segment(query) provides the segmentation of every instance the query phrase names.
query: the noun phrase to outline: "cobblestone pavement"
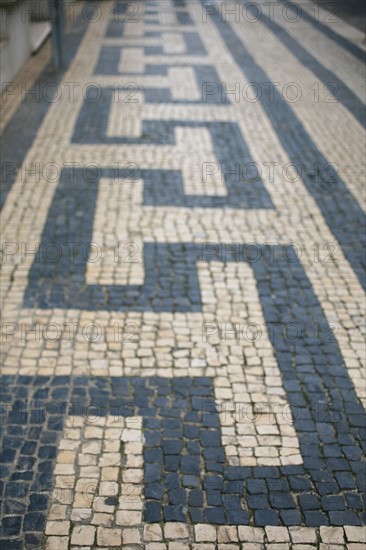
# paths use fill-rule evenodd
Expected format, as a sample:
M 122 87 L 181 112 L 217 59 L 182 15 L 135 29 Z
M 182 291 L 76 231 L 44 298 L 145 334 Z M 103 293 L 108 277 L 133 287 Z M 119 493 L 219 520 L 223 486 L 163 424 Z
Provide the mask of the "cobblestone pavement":
M 364 45 L 361 31 L 306 0 L 299 2 L 214 3 L 185 0 L 79 4 L 67 37 L 67 70 L 57 75 L 50 69 L 48 49 L 24 68 L 28 89 L 15 82 L 2 97 L 3 133 L 2 406 L 2 515 L 1 540 L 4 550 L 29 549 L 64 550 L 107 548 L 162 550 L 365 549 L 365 447 L 364 250 Z

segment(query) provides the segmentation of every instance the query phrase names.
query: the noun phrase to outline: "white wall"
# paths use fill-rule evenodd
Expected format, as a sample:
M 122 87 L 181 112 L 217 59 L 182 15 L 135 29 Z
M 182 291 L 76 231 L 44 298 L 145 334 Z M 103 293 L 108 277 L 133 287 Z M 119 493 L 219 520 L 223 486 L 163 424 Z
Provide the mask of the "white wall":
M 0 74 L 0 81 L 1 91 L 3 91 L 4 84 L 11 81 L 22 66 L 29 56 L 31 51 L 30 38 L 30 17 L 24 1 L 20 1 L 11 5 L 0 4 L 1 30 Z

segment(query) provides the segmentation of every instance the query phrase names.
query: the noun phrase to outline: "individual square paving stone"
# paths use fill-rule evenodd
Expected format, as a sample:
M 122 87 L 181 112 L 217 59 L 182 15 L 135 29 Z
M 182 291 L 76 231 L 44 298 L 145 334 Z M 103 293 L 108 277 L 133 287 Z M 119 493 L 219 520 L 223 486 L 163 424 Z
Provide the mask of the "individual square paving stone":
M 137 511 L 121 510 L 123 511 L 118 511 L 116 515 L 116 524 L 118 525 L 131 526 L 136 525 L 140 525 L 141 523 L 142 517 L 142 513 Z
M 114 519 L 112 514 L 100 513 L 94 513 L 90 522 L 91 524 L 95 525 L 104 526 L 108 526 L 108 527 L 112 525 Z
M 284 542 L 288 542 L 290 541 L 290 537 L 288 529 L 285 527 L 278 527 L 266 526 L 265 531 L 266 535 L 269 542 L 279 543 Z
M 185 510 L 184 505 L 180 504 L 179 505 L 165 506 L 163 508 L 163 513 L 164 521 L 167 522 L 183 522 L 185 519 Z
M 217 535 L 216 528 L 213 526 L 206 524 L 198 524 L 194 526 L 194 530 L 195 540 L 197 542 L 208 542 L 213 541 L 213 542 L 217 540 Z
M 244 511 L 240 510 L 236 510 L 232 509 L 233 510 L 226 510 L 226 512 L 227 522 L 231 524 L 238 525 L 248 525 L 250 522 L 250 516 L 249 512 Z
M 45 546 L 46 550 L 68 550 L 69 544 L 69 538 L 67 537 L 55 536 L 49 536 L 51 537 L 47 537 Z
M 348 507 L 353 509 L 362 510 L 363 510 L 364 507 L 360 496 L 354 493 L 346 493 L 346 499 Z
M 316 543 L 317 541 L 316 529 L 315 528 L 291 526 L 289 529 L 290 536 L 293 543 Z
M 366 543 L 366 526 L 359 527 L 346 525 L 345 524 L 344 529 L 346 537 L 346 540 L 350 542 Z
M 224 524 L 225 522 L 225 513 L 223 507 L 209 507 L 204 509 L 204 516 L 208 524 L 209 523 L 220 524 Z
M 238 530 L 239 540 L 242 542 L 246 542 L 263 543 L 264 539 L 264 529 L 256 527 L 246 526 L 238 526 Z
M 125 528 L 123 529 L 122 530 L 122 542 L 124 545 L 127 544 L 140 544 L 141 542 L 141 538 L 140 531 L 137 529 L 132 529 Z
M 102 527 L 98 527 L 97 532 L 97 544 L 101 546 L 120 546 L 122 542 L 122 530 L 117 528 Z
M 1 528 L 2 532 L 2 536 L 8 537 L 18 535 L 21 529 L 22 521 L 22 520 L 21 516 L 9 516 L 3 518 Z
M 24 531 L 43 531 L 45 527 L 46 523 L 46 517 L 44 513 L 40 512 L 30 512 L 25 514 L 23 521 L 23 527 Z
M 193 489 L 189 491 L 189 495 L 188 502 L 190 506 L 193 506 L 202 507 L 203 501 L 203 494 L 201 490 L 195 489 Z
M 351 473 L 347 472 L 335 472 L 335 476 L 339 485 L 342 489 L 355 489 L 356 487 L 356 483 L 354 478 Z
M 198 508 L 190 507 L 189 509 L 189 513 L 192 523 L 195 524 L 202 523 L 203 521 L 203 512 L 202 510 Z
M 316 495 L 312 494 L 300 494 L 298 498 L 301 508 L 305 510 L 315 510 L 320 508 L 321 506 L 320 502 Z
M 146 500 L 147 499 L 153 499 L 158 500 L 160 501 L 163 497 L 164 492 L 164 488 L 162 484 L 160 483 L 151 483 L 149 484 L 145 484 L 145 491 L 144 491 Z
M 210 506 L 221 506 L 222 504 L 222 498 L 221 491 L 217 490 L 217 491 L 212 490 L 208 490 L 206 493 L 206 497 L 207 505 Z
M 61 536 L 64 535 L 68 535 L 70 527 L 70 522 L 68 521 L 48 521 L 46 526 L 45 533 L 47 535 L 57 535 Z
M 91 519 L 92 515 L 92 511 L 91 508 L 73 508 L 70 517 L 71 521 L 76 522 L 87 522 Z M 85 506 L 85 501 L 83 498 L 83 503 Z M 74 504 L 75 506 L 75 501 Z
M 219 527 L 218 528 L 218 542 L 221 543 L 229 543 L 238 541 L 238 532 L 236 527 L 234 526 L 221 526 Z
M 151 501 L 147 501 L 146 503 L 145 501 L 145 506 L 144 515 L 145 521 L 154 523 L 160 521 L 161 517 L 161 504 L 158 502 Z
M 27 533 L 25 536 L 25 547 L 30 550 L 38 550 L 41 546 L 44 540 L 44 533 Z
M 66 515 L 67 507 L 66 505 L 58 504 L 52 504 L 49 511 L 48 516 L 48 521 L 57 520 L 62 520 L 66 519 Z
M 267 509 L 263 509 L 261 510 L 256 510 L 254 515 L 255 517 L 255 524 L 259 526 L 264 526 L 273 525 L 275 526 L 280 524 L 278 513 L 276 510 Z
M 305 511 L 304 514 L 306 521 L 307 525 L 312 526 L 314 526 L 329 525 L 329 521 L 327 517 L 323 512 L 319 511 Z
M 347 510 L 342 511 L 330 511 L 329 514 L 330 521 L 332 525 L 340 526 L 347 525 L 363 525 L 358 515 L 354 512 Z
M 163 540 L 162 530 L 160 525 L 157 522 L 156 524 L 152 523 L 153 524 L 148 524 L 144 526 L 143 535 L 143 540 L 146 541 L 159 541 Z
M 189 533 L 187 525 L 182 523 L 166 523 L 164 527 L 164 534 L 166 539 L 185 539 L 189 537 Z
M 332 544 L 340 544 L 340 545 L 344 544 L 345 540 L 344 539 L 344 533 L 343 528 L 321 526 L 320 529 L 320 533 L 321 541 L 325 543 Z
M 91 545 L 94 543 L 96 528 L 92 526 L 84 525 L 76 525 L 73 527 L 71 539 L 71 544 L 82 546 L 86 544 Z
M 302 521 L 301 515 L 300 511 L 296 510 L 281 510 L 280 512 L 280 516 L 282 521 L 285 525 L 290 526 L 301 525 Z
M 330 495 L 322 498 L 321 503 L 324 510 L 332 511 L 339 510 L 343 510 L 345 509 L 345 505 L 344 500 L 341 496 L 336 496 Z
M 276 509 L 294 509 L 295 507 L 295 503 L 290 493 L 285 492 L 281 491 L 271 492 L 269 498 L 271 506 Z

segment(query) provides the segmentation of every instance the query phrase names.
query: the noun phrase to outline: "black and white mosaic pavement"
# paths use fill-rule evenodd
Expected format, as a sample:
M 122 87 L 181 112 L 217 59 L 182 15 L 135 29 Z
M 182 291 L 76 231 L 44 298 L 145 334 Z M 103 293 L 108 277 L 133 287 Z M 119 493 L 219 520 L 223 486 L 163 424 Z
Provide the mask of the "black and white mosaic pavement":
M 1 482 L 2 500 L 1 544 L 6 549 L 146 548 L 150 550 L 307 549 L 311 548 L 360 550 L 365 547 L 365 389 L 363 312 L 364 294 L 364 205 L 362 201 L 364 122 L 362 43 L 359 31 L 340 19 L 337 27 L 324 16 L 315 22 L 310 3 L 301 3 L 302 15 L 296 23 L 283 16 L 282 2 L 265 12 L 266 3 L 173 1 L 109 2 L 93 6 L 94 19 L 80 15 L 69 33 L 67 69 L 56 79 L 63 92 L 55 101 L 24 99 L 5 128 L 3 273 Z M 42 88 L 54 78 L 48 65 L 34 86 Z M 301 96 L 293 101 L 294 82 Z M 27 127 L 18 142 L 19 124 Z M 64 91 L 73 83 L 73 98 Z

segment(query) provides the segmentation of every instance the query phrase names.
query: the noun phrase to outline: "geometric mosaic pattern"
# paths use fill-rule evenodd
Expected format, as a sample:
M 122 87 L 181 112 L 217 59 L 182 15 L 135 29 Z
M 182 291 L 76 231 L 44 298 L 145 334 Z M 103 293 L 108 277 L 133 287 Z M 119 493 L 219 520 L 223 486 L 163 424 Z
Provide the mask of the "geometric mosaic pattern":
M 8 93 L 1 108 L 15 110 L 4 130 L 3 269 L 1 486 L 2 500 L 1 542 L 6 549 L 81 549 L 112 548 L 160 550 L 358 549 L 365 548 L 365 355 L 363 333 L 365 215 L 362 190 L 364 129 L 363 46 L 361 32 L 339 19 L 336 26 L 322 8 L 315 20 L 310 3 L 301 3 L 301 18 L 291 21 L 299 4 L 283 5 L 149 0 L 145 2 L 106 2 L 81 13 L 67 33 L 66 69 L 56 77 L 48 64 L 33 86 L 42 99 L 29 95 L 15 108 Z M 44 91 L 54 82 L 61 93 L 45 98 Z

